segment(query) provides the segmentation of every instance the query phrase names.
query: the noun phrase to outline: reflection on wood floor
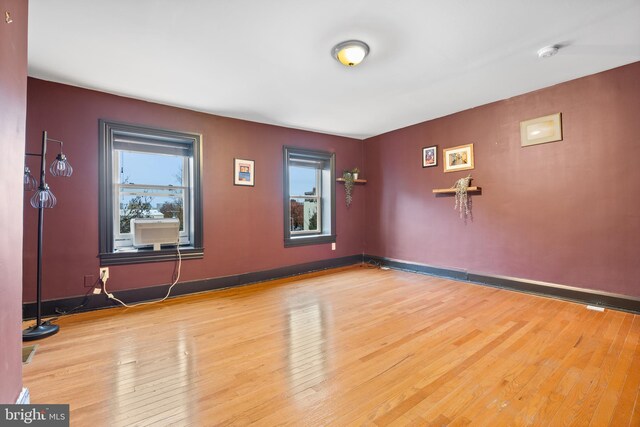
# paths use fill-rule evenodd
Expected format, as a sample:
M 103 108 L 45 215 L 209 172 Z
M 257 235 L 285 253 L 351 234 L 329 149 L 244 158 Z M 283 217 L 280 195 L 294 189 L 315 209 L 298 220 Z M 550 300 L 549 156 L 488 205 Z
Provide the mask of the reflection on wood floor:
M 70 403 L 72 426 L 187 425 L 369 425 L 545 425 L 640 426 L 640 316 L 609 310 L 602 313 L 587 310 L 582 305 L 398 271 L 355 267 L 174 299 L 161 304 L 131 309 L 110 309 L 60 318 L 61 333 L 39 342 L 38 355 L 24 369 L 24 383 L 30 390 L 33 403 Z

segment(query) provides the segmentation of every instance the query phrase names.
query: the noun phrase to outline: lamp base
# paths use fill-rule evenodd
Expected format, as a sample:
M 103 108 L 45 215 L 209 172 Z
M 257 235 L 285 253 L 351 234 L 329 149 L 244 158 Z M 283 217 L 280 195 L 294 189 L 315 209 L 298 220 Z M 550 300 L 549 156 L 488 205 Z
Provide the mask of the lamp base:
M 56 334 L 59 330 L 59 326 L 48 322 L 45 322 L 40 325 L 35 325 L 24 330 L 23 331 L 23 341 L 31 341 L 45 338 L 52 335 Z

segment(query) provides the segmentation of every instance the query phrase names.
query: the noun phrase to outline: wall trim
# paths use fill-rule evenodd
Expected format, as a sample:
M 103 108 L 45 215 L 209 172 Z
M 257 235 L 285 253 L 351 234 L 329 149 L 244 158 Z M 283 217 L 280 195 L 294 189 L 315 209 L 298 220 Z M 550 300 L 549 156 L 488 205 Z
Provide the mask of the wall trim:
M 335 152 L 301 148 L 285 145 L 283 148 L 283 187 L 284 191 L 283 195 L 284 245 L 285 248 L 309 245 L 332 243 L 336 242 L 336 179 L 335 168 L 336 156 Z M 327 209 L 321 207 L 321 218 L 325 218 L 321 220 L 321 234 L 304 236 L 304 235 L 292 238 L 290 227 L 290 207 L 289 168 L 291 163 L 295 161 L 290 158 L 292 156 L 298 158 L 303 157 L 317 161 L 326 162 L 329 164 L 321 169 L 329 171 L 329 188 L 325 190 L 325 181 L 323 177 L 322 182 L 320 196 L 322 201 L 321 206 L 330 203 L 327 216 Z M 327 228 L 327 220 L 325 217 L 329 217 L 329 223 Z
M 190 232 L 191 238 L 189 245 L 196 249 L 185 249 L 185 259 L 201 258 L 203 250 L 203 236 L 202 189 L 201 180 L 203 164 L 202 153 L 202 134 L 165 129 L 102 119 L 98 119 L 99 130 L 98 171 L 99 180 L 98 195 L 98 205 L 99 209 L 98 224 L 99 257 L 102 266 L 151 262 L 160 262 L 175 259 L 175 252 L 160 251 L 114 252 L 113 207 L 113 152 L 118 137 L 124 137 L 156 142 L 170 142 L 174 144 L 187 147 L 191 150 L 193 182 L 191 188 L 191 199 L 192 206 Z
M 100 266 L 110 266 L 130 264 L 136 264 L 152 262 L 159 262 L 174 261 L 178 259 L 178 255 L 174 246 L 173 248 L 164 248 L 158 251 L 148 250 L 144 250 L 136 252 L 123 252 L 101 253 L 97 256 L 100 258 Z M 196 259 L 200 259 L 204 257 L 204 248 L 180 248 L 180 256 L 182 260 Z
M 594 305 L 629 312 L 640 315 L 640 298 L 636 298 L 619 294 L 546 282 L 510 277 L 471 272 L 464 270 L 436 267 L 423 264 L 364 254 L 364 262 L 372 261 L 390 268 L 439 277 L 449 278 L 475 284 L 560 299 L 578 303 Z
M 171 298 L 179 296 L 204 292 L 220 289 L 246 285 L 259 282 L 299 275 L 312 272 L 362 263 L 363 255 L 359 254 L 337 258 L 333 258 L 306 263 L 282 267 L 274 269 L 213 278 L 181 282 L 173 288 Z M 120 306 L 119 304 L 109 299 L 103 294 L 98 295 L 80 296 L 50 300 L 42 302 L 42 316 L 57 316 L 56 308 L 66 311 L 74 307 L 80 306 L 87 297 L 87 304 L 76 312 L 90 311 Z M 166 294 L 170 285 L 166 284 L 136 289 L 117 291 L 111 291 L 115 297 L 129 303 L 135 303 L 154 300 L 163 298 Z M 36 302 L 23 303 L 23 319 L 33 319 L 36 315 Z
M 184 282 L 174 287 L 171 298 L 174 297 L 245 285 L 339 267 L 373 261 L 393 269 L 451 279 L 486 286 L 565 300 L 585 304 L 600 306 L 633 313 L 640 314 L 640 299 L 619 294 L 526 279 L 470 272 L 465 270 L 440 267 L 365 254 L 334 258 L 255 272 Z M 161 299 L 167 292 L 169 284 L 112 292 L 117 298 L 133 303 Z M 66 298 L 43 301 L 42 310 L 44 316 L 57 316 L 56 308 L 64 310 L 81 305 L 86 296 L 77 296 Z M 89 311 L 120 306 L 103 295 L 89 295 L 87 304 L 77 312 Z M 35 318 L 36 302 L 23 303 L 23 319 Z

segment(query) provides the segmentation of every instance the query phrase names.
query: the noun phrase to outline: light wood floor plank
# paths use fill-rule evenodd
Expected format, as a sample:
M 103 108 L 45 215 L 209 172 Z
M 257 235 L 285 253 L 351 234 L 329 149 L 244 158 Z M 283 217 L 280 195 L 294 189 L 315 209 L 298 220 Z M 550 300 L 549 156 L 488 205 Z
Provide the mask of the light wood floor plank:
M 593 403 L 598 405 L 594 414 L 588 414 L 584 421 L 590 420 L 590 425 L 595 426 L 608 425 L 612 417 L 624 385 L 625 381 L 632 370 L 639 370 L 640 366 L 632 367 L 634 352 L 639 342 L 640 336 L 637 330 L 630 329 L 622 348 L 619 352 L 619 356 L 615 366 L 611 366 L 610 370 L 602 372 L 599 384 L 602 384 L 603 392 L 600 399 Z M 632 316 L 628 315 L 625 320 L 630 326 L 634 320 Z M 596 395 L 592 391 L 591 395 Z M 603 376 L 606 372 L 606 377 Z
M 413 413 L 420 413 L 431 419 L 439 414 L 448 419 L 453 420 L 463 412 L 484 411 L 488 413 L 485 419 L 489 425 L 491 419 L 490 412 L 498 413 L 514 407 L 515 395 L 544 371 L 544 365 L 549 359 L 563 355 L 570 342 L 562 341 L 559 337 L 568 333 L 568 322 L 558 320 L 565 316 L 562 310 L 557 310 L 546 319 L 538 318 L 533 329 L 508 348 L 494 355 L 483 364 L 465 375 L 460 375 L 460 381 L 450 383 L 447 396 L 432 401 L 428 400 L 412 410 Z M 559 331 L 550 331 L 557 326 L 555 322 L 561 322 Z
M 331 425 L 463 426 L 468 425 L 585 425 L 640 426 L 640 316 L 616 311 L 593 312 L 578 304 L 393 270 L 385 271 L 358 266 L 172 299 L 161 304 L 133 309 L 116 308 L 60 318 L 61 332 L 40 342 L 37 356 L 24 369 L 24 383 L 30 390 L 33 403 L 70 403 L 72 426 L 98 426 Z

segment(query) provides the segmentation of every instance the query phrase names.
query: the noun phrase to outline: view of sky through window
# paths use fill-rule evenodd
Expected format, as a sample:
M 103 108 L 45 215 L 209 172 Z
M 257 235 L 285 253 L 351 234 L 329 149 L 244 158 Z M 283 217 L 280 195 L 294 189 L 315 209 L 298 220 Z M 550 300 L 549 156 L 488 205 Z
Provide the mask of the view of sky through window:
M 178 186 L 182 186 L 182 174 L 184 157 L 181 156 L 127 151 L 119 151 L 120 155 L 120 179 L 122 183 L 150 185 Z
M 314 191 L 316 184 L 316 177 L 317 169 L 311 168 L 291 166 L 289 169 L 289 181 L 290 195 L 305 195 L 305 193 Z

